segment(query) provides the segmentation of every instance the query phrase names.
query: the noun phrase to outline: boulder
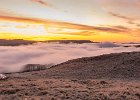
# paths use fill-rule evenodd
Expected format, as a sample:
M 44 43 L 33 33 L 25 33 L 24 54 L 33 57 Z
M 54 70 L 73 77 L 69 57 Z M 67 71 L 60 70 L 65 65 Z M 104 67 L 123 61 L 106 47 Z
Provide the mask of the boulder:
M 0 74 L 0 80 L 4 80 L 8 78 L 6 75 Z

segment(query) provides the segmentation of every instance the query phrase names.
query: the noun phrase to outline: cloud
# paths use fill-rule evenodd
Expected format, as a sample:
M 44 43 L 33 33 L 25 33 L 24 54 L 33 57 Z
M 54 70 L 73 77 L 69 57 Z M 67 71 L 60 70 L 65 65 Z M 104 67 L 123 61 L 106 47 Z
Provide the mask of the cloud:
M 62 31 L 54 33 L 55 34 L 60 34 L 69 35 L 73 35 L 86 36 L 92 36 L 98 34 L 92 31 L 84 30 L 83 31 L 79 30 L 79 32 L 60 32 Z M 53 33 L 52 31 L 51 33 Z
M 53 26 L 46 28 L 46 30 L 48 33 L 57 34 L 73 35 L 89 36 L 90 36 L 94 35 L 92 36 L 99 34 L 101 32 L 108 32 L 114 34 L 112 33 L 118 34 L 122 34 L 120 33 L 127 34 L 132 30 L 128 28 L 123 26 L 90 26 L 74 24 L 67 24 L 63 23 L 65 24 L 59 25 L 61 24 Z
M 108 48 L 119 47 L 120 45 L 110 42 L 104 42 L 97 45 L 101 48 Z
M 52 5 L 45 1 L 41 0 L 31 0 L 29 1 L 34 2 L 47 7 L 51 7 Z
M 108 42 L 104 43 L 100 43 L 86 44 L 61 44 L 55 43 L 57 44 L 45 43 L 39 43 L 31 45 L 21 46 L 0 46 L 0 73 L 5 72 L 15 72 L 20 71 L 23 69 L 24 65 L 31 64 L 58 64 L 66 61 L 72 59 L 74 59 L 82 57 L 97 56 L 103 54 L 113 53 L 124 52 L 136 51 L 140 51 L 140 48 L 130 47 L 131 48 L 126 48 L 120 45 L 120 44 L 116 44 Z M 115 46 L 117 45 L 117 47 Z
M 48 28 L 46 28 L 54 31 L 55 29 L 56 33 L 60 34 L 66 34 L 75 35 L 73 34 L 78 35 L 76 34 L 81 35 L 88 35 L 89 32 L 89 35 L 94 35 L 99 33 L 100 32 L 107 32 L 120 34 L 121 33 L 129 33 L 127 32 L 131 30 L 130 29 L 126 27 L 122 26 L 107 26 L 109 25 L 105 26 L 91 26 L 85 25 L 75 24 L 69 23 L 65 23 L 61 22 L 63 23 L 56 23 L 49 25 L 48 24 Z M 52 32 L 50 33 L 55 33 L 55 32 L 50 31 Z M 67 31 L 64 30 L 69 30 L 69 32 Z
M 127 32 L 128 30 L 128 28 L 123 26 L 106 26 L 108 25 L 104 26 L 88 26 L 84 25 L 86 26 L 82 25 L 77 25 L 77 28 L 83 30 L 88 30 L 97 31 L 110 32 L 120 33 L 121 32 Z
M 0 9 L 0 15 L 1 15 L 5 16 L 10 14 L 9 10 L 7 11 L 8 10 L 5 11 L 4 9 L 4 11 Z
M 127 28 L 121 29 L 123 28 L 113 26 L 107 27 L 108 26 L 104 27 L 95 27 L 95 29 L 99 31 L 112 32 L 118 33 L 123 32 L 127 32 Z
M 117 13 L 109 12 L 109 14 L 115 17 L 116 17 L 127 20 L 134 20 L 136 19 L 132 18 L 118 14 Z
M 128 28 L 120 25 L 118 26 L 113 26 L 113 27 L 121 30 L 125 30 L 126 31 L 131 29 Z
M 72 35 L 76 35 L 87 36 L 87 35 L 91 36 L 97 34 L 99 34 L 99 32 L 107 32 L 120 34 L 121 33 L 128 33 L 130 32 L 127 32 L 131 30 L 126 27 L 122 26 L 90 26 L 86 25 L 76 24 L 65 22 L 56 21 L 46 20 L 34 18 L 18 17 L 4 16 L 0 16 L 0 19 L 3 20 L 15 21 L 22 22 L 36 23 L 40 23 L 46 26 L 46 32 L 53 34 L 61 34 Z M 0 27 L 2 28 L 1 25 Z M 21 31 L 21 28 L 20 29 Z
M 111 12 L 109 12 L 110 15 L 115 17 L 120 18 L 126 20 L 127 23 L 130 24 L 135 25 L 139 27 L 140 24 L 135 22 L 135 21 L 140 19 L 136 18 L 133 18 L 121 15 L 117 13 Z
M 39 22 L 40 23 L 44 21 L 36 18 L 33 18 L 24 17 L 10 16 L 6 16 L 0 15 L 0 20 L 13 21 L 17 22 L 15 21 L 22 22 L 35 22 L 35 23 Z

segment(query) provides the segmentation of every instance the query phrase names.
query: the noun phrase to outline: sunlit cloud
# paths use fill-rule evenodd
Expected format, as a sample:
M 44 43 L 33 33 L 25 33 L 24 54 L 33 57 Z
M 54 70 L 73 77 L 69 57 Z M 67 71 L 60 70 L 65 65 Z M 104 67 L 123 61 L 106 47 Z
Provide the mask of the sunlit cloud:
M 4 21 L 2 20 L 7 21 L 20 22 L 33 22 L 38 23 L 45 22 L 41 19 L 34 18 L 24 17 L 20 17 L 6 16 L 1 16 L 0 14 L 0 20 Z
M 31 1 L 38 4 L 48 7 L 51 7 L 52 5 L 46 2 L 47 1 L 39 0 L 29 0 Z
M 139 19 L 135 18 L 133 18 L 126 16 L 121 15 L 116 13 L 110 12 L 109 13 L 110 15 L 118 18 L 126 20 L 127 23 L 130 24 L 135 25 L 139 27 L 140 24 L 135 22 L 135 21 L 140 20 L 140 17 Z
M 136 19 L 132 18 L 118 14 L 117 13 L 109 12 L 110 15 L 123 19 L 131 21 L 135 20 Z

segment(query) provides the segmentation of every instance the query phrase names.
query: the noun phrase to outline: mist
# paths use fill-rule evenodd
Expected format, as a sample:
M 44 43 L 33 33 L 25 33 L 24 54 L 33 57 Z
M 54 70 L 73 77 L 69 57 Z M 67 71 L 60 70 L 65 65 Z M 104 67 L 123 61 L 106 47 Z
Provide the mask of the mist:
M 136 51 L 140 51 L 140 48 L 132 47 L 134 46 L 126 48 L 123 44 L 118 44 L 107 42 L 105 43 L 98 43 L 80 44 L 68 44 L 50 43 L 38 43 L 31 45 L 13 46 L 0 46 L 0 73 L 14 72 L 18 72 L 23 70 L 24 66 L 28 64 L 53 64 L 55 65 L 64 62 L 68 60 L 73 59 L 84 57 L 98 56 L 99 55 L 112 53 L 129 52 Z

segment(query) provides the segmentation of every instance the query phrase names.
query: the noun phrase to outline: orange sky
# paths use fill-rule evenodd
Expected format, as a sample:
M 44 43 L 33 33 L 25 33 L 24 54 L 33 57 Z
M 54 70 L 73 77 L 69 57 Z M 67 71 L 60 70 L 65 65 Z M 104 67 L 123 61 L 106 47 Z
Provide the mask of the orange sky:
M 25 0 L 21 1 L 17 0 L 1 0 L 0 7 L 0 39 L 17 39 L 34 40 L 38 41 L 66 39 L 75 40 L 86 39 L 84 40 L 103 41 L 128 42 L 140 42 L 140 16 L 139 12 L 140 8 L 140 1 L 138 0 L 123 0 L 125 1 L 119 0 L 107 0 L 109 1 L 103 0 L 83 0 L 85 1 L 78 0 L 72 1 L 74 0 L 64 0 L 60 1 L 56 0 Z

